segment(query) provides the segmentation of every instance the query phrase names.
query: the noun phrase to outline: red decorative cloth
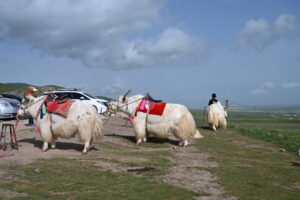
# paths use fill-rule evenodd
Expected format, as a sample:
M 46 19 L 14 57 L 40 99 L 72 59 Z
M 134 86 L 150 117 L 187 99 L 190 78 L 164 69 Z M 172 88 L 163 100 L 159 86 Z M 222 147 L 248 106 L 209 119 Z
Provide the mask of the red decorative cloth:
M 68 116 L 69 110 L 71 106 L 75 101 L 70 99 L 65 102 L 63 103 L 58 103 L 58 100 L 51 101 L 47 101 L 47 112 L 62 115 L 60 116 L 66 117 Z
M 155 115 L 162 115 L 164 111 L 165 107 L 167 103 L 163 102 L 157 103 L 147 100 L 143 99 L 136 109 L 135 116 L 137 116 L 137 112 L 142 112 Z

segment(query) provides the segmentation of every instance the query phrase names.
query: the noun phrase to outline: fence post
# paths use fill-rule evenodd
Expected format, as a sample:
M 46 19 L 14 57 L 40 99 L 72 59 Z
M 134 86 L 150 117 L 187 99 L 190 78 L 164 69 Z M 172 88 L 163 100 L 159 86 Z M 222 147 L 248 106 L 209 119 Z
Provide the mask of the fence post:
M 203 115 L 203 122 L 205 122 L 206 109 L 206 105 L 204 108 Z

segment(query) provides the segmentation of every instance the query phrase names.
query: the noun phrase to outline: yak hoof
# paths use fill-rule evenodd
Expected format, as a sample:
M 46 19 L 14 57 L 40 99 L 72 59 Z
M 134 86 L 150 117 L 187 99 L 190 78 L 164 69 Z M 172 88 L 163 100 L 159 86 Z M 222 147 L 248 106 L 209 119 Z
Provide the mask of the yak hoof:
M 186 141 L 180 141 L 178 145 L 183 147 L 187 147 L 188 146 L 188 142 Z
M 45 152 L 49 149 L 41 149 L 42 152 Z
M 82 155 L 87 155 L 87 152 L 82 152 Z
M 138 145 L 142 143 L 142 139 L 138 139 L 136 143 Z

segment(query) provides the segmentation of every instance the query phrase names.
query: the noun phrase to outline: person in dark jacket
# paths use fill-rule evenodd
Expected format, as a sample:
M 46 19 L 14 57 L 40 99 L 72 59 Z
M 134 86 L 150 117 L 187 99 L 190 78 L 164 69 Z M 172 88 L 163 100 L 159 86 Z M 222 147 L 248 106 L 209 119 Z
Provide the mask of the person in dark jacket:
M 217 103 L 218 101 L 216 98 L 216 94 L 214 93 L 213 92 L 212 97 L 209 101 L 208 105 L 210 105 L 214 103 Z

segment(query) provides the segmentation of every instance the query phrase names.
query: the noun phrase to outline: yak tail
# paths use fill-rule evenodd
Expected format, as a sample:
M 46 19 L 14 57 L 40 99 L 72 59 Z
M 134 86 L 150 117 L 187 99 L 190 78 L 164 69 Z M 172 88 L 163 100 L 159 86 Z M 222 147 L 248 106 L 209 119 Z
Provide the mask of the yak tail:
M 96 138 L 102 137 L 104 135 L 103 126 L 103 122 L 99 114 L 96 114 L 95 124 L 94 126 L 93 137 Z
M 216 131 L 216 129 L 219 125 L 219 123 L 218 114 L 214 111 L 209 111 L 208 114 L 208 123 L 213 130 Z
M 197 138 L 199 138 L 197 139 L 203 138 L 203 137 L 198 130 L 199 129 L 195 129 L 194 136 L 192 137 Z

